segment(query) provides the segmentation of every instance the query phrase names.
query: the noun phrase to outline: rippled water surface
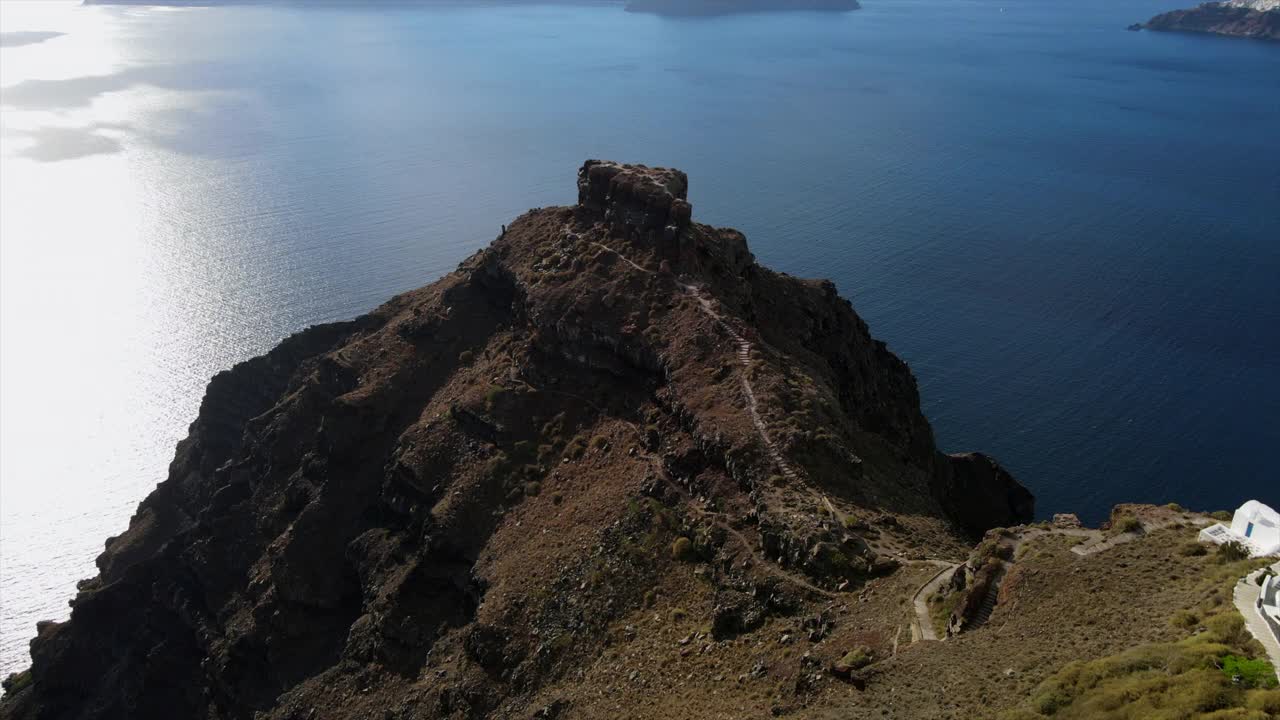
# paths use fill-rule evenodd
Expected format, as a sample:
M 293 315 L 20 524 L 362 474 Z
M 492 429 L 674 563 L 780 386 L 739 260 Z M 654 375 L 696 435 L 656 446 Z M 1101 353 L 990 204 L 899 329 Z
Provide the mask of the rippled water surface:
M 135 505 L 160 480 L 211 375 L 311 323 L 355 316 L 396 292 L 430 282 L 494 236 L 500 224 L 529 207 L 572 202 L 575 167 L 587 156 L 678 166 L 689 172 L 696 218 L 743 229 L 761 261 L 796 275 L 832 277 L 874 330 L 913 366 L 942 447 L 991 451 L 1038 494 L 1040 512 L 1075 511 L 1096 521 L 1113 502 L 1143 499 L 1216 509 L 1252 496 L 1280 505 L 1274 458 L 1280 434 L 1280 46 L 1195 36 L 1128 33 L 1121 28 L 1167 7 L 1150 0 L 867 0 L 861 12 L 674 20 L 623 13 L 618 6 L 327 9 L 241 7 L 214 9 L 86 8 L 61 2 L 0 3 L 0 143 L 0 672 L 22 667 L 36 619 L 63 617 L 76 580 L 89 575 L 104 538 L 123 529 Z

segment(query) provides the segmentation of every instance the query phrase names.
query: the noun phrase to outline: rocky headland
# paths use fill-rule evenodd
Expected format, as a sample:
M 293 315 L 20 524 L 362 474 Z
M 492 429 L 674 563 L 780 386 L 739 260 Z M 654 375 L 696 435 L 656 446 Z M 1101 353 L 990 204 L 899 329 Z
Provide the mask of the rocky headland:
M 1185 637 L 1203 616 L 1215 643 L 1192 663 L 1170 660 L 1168 687 L 1211 657 L 1257 654 L 1246 638 L 1219 620 L 1221 599 L 1189 625 L 1166 620 L 1176 609 L 1209 602 L 1246 567 L 1180 550 L 1207 519 L 1179 508 L 1122 507 L 1110 530 L 1087 530 L 1068 520 L 1032 528 L 1033 497 L 991 457 L 938 450 L 908 367 L 878 341 L 831 282 L 793 278 L 757 264 L 741 232 L 694 222 L 686 175 L 676 170 L 588 160 L 578 172 L 576 205 L 529 210 L 450 274 L 348 322 L 313 327 L 214 377 L 168 475 L 96 561 L 100 574 L 79 584 L 69 621 L 39 624 L 29 670 L 7 678 L 0 717 L 17 720 L 324 720 L 449 718 L 964 717 L 1089 717 L 1094 688 L 1072 680 L 1073 663 Z M 1214 670 L 1197 675 L 1223 707 L 1270 707 L 1271 698 Z
M 1190 9 L 1176 10 L 1158 15 L 1147 22 L 1133 25 L 1129 29 L 1140 30 L 1195 32 L 1275 41 L 1280 39 L 1280 0 L 1232 0 L 1228 2 L 1207 2 Z
M 908 367 L 876 340 L 831 283 L 790 278 L 756 264 L 741 233 L 694 223 L 683 172 L 591 161 L 580 168 L 577 206 L 530 210 L 452 274 L 349 322 L 313 327 L 214 378 L 166 479 L 140 506 L 127 531 L 107 541 L 96 577 L 81 584 L 69 622 L 44 624 L 32 645 L 34 685 L 4 706 L 22 717 L 298 717 L 298 706 L 328 707 L 378 688 L 411 687 L 429 713 L 483 715 L 567 679 L 609 642 L 610 623 L 657 600 L 650 595 L 697 560 L 718 609 L 710 621 L 718 638 L 751 631 L 771 615 L 799 613 L 813 601 L 849 594 L 912 558 L 959 548 L 989 528 L 1031 519 L 1032 497 L 993 461 L 980 455 L 948 456 L 937 451 Z

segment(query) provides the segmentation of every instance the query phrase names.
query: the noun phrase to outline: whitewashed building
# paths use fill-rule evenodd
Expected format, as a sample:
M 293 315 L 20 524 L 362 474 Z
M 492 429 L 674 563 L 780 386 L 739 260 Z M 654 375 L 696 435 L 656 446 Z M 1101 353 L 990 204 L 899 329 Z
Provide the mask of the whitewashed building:
M 1256 607 L 1275 640 L 1280 643 L 1280 575 L 1271 574 L 1266 576 L 1263 581 Z M 1272 567 L 1275 568 L 1280 567 L 1280 562 Z
M 1264 614 L 1280 624 L 1280 575 L 1267 575 L 1262 585 L 1258 604 Z
M 1217 523 L 1202 530 L 1199 536 L 1200 540 L 1221 544 L 1233 541 L 1238 542 L 1248 548 L 1253 557 L 1280 555 L 1280 514 L 1270 507 L 1256 500 L 1249 500 L 1236 510 L 1229 526 L 1222 523 Z

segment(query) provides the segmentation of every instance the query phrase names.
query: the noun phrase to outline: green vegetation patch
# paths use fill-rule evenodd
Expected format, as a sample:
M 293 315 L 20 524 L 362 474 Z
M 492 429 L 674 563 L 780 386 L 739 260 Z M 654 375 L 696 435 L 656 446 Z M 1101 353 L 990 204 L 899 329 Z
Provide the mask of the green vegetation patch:
M 930 618 L 937 637 L 941 638 L 946 636 L 950 623 L 950 619 L 964 594 L 960 591 L 952 591 L 944 594 L 936 593 L 929 598 L 928 603 L 930 611 Z
M 989 561 L 996 558 L 1008 558 L 1009 554 L 1008 548 L 999 543 L 995 538 L 987 537 L 972 551 L 968 562 L 971 567 L 979 567 Z
M 838 661 L 837 665 L 850 670 L 855 670 L 863 668 L 872 663 L 873 659 L 872 651 L 864 645 L 848 652 Z
M 1222 657 L 1222 672 L 1235 683 L 1248 688 L 1276 688 L 1280 683 L 1277 679 L 1275 669 L 1267 660 L 1242 657 L 1233 654 Z

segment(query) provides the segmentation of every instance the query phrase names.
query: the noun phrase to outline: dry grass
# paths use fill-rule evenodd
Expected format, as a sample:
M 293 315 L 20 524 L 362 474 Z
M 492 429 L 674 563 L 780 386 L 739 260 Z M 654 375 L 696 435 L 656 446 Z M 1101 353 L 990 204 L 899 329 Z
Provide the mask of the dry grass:
M 995 613 L 984 628 L 943 641 L 901 647 L 898 656 L 878 663 L 865 691 L 851 698 L 833 697 L 811 717 L 836 719 L 877 718 L 881 709 L 892 708 L 890 716 L 909 718 L 1045 718 L 1029 700 L 1057 698 L 1054 717 L 1151 718 L 1191 716 L 1151 714 L 1155 702 L 1174 707 L 1203 702 L 1238 714 L 1221 717 L 1262 718 L 1276 691 L 1261 688 L 1210 693 L 1232 682 L 1211 660 L 1225 666 L 1227 656 L 1254 657 L 1261 650 L 1224 619 L 1235 614 L 1230 587 L 1259 561 L 1222 562 L 1214 555 L 1186 556 L 1180 550 L 1195 538 L 1196 527 L 1159 529 L 1131 543 L 1083 558 L 1068 551 L 1075 538 L 1048 535 L 1028 542 L 1029 549 L 1012 566 Z M 1155 680 L 1171 667 L 1187 673 L 1179 682 L 1161 684 Z M 1080 700 L 1080 714 L 1067 715 L 1065 699 Z M 1109 703 L 1117 714 L 1098 714 Z
M 1235 580 L 1257 566 L 1257 561 L 1233 560 L 1219 555 L 1217 567 L 1208 563 L 1195 586 L 1203 595 L 1196 607 L 1176 609 L 1170 616 L 1167 625 L 1188 636 L 1174 641 L 1146 643 L 1098 659 L 1074 661 L 1039 684 L 1025 705 L 1001 714 L 1002 720 L 1025 720 L 1037 718 L 1116 720 L 1154 720 L 1205 717 L 1263 720 L 1272 716 L 1277 702 L 1275 669 L 1267 662 L 1259 644 L 1247 632 L 1236 608 L 1222 599 L 1230 596 Z
M 1256 644 L 1244 630 L 1243 621 L 1233 608 L 1224 608 L 1205 622 L 1206 628 L 1178 642 L 1145 644 L 1098 660 L 1074 662 L 1042 683 L 1036 690 L 1025 707 L 1004 713 L 1001 718 L 1011 720 L 1052 717 L 1067 720 L 1152 720 L 1184 718 L 1210 713 L 1225 717 L 1266 719 L 1264 711 L 1251 709 L 1274 704 L 1275 670 L 1267 661 L 1244 656 L 1258 654 Z

